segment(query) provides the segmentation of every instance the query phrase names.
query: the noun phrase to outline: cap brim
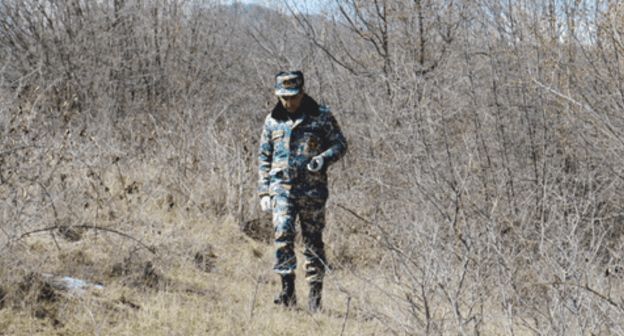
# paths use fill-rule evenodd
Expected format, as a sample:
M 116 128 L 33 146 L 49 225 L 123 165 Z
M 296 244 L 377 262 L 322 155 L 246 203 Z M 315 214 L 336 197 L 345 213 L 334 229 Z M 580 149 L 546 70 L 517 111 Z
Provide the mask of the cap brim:
M 280 89 L 277 89 L 274 93 L 278 96 L 291 96 L 299 94 L 301 91 L 301 89 L 291 89 L 284 88 Z

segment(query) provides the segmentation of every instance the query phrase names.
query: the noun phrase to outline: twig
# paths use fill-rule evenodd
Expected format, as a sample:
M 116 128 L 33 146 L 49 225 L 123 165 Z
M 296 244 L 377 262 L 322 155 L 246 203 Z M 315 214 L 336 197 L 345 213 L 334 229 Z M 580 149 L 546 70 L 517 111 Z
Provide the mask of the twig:
M 392 246 L 392 245 L 389 239 L 389 235 L 381 226 L 370 221 L 357 214 L 355 211 L 348 208 L 340 204 L 335 205 L 339 207 L 350 213 L 357 218 L 366 224 L 373 226 L 379 230 L 382 234 L 382 236 L 384 240 L 389 247 Z M 372 238 L 376 238 L 374 237 L 369 234 Z
M 256 277 L 255 282 L 256 282 L 255 285 L 254 291 L 251 302 L 250 313 L 250 324 L 254 316 L 254 308 L 257 296 L 258 288 L 261 281 L 262 280 L 261 277 Z
M 540 82 L 534 78 L 532 78 L 533 82 L 544 89 L 552 93 L 557 96 L 566 100 L 586 110 L 605 125 L 610 134 L 624 146 L 624 141 L 616 132 L 614 127 L 611 123 L 589 106 L 581 103 L 566 95 L 555 90 L 550 87 L 548 87 Z
M 347 211 L 365 223 L 370 225 L 374 225 L 374 224 L 362 217 L 356 213 L 352 210 L 340 204 L 337 204 L 335 205 Z
M 48 197 L 50 200 L 50 204 L 53 210 L 57 228 L 59 224 L 59 222 L 58 214 L 54 204 L 54 200 L 49 193 L 47 189 L 44 185 L 43 183 L 39 182 L 39 184 L 42 188 L 44 192 Z M 59 252 L 61 251 L 61 249 L 59 245 L 53 232 L 51 230 L 50 234 Z
M 128 239 L 134 241 L 146 249 L 150 252 L 155 255 L 160 259 L 162 258 L 156 253 L 154 248 L 150 247 L 143 243 L 139 240 L 129 235 L 112 229 L 101 227 L 89 225 L 76 225 L 70 227 L 75 228 L 91 229 L 100 230 L 116 234 Z M 18 241 L 24 238 L 33 234 L 42 232 L 55 230 L 61 228 L 58 226 L 54 226 L 52 227 L 48 227 L 35 230 L 24 233 L 15 240 Z
M 344 321 L 343 320 L 342 329 L 340 335 L 341 336 L 343 335 L 346 325 L 347 319 L 348 319 L 348 315 L 350 310 L 350 302 L 351 298 L 350 294 L 347 298 L 347 304 Z
M 59 245 L 53 232 L 50 232 L 50 234 L 55 244 L 55 247 L 56 245 L 58 251 L 61 252 L 61 249 Z
M 556 282 L 535 283 L 528 286 L 544 286 L 561 285 L 565 285 L 577 287 L 585 290 L 599 297 L 607 302 L 619 310 L 621 314 L 624 314 L 624 309 L 612 300 L 604 295 L 591 288 L 588 284 L 584 285 L 584 286 L 576 283 L 570 282 L 558 281 L 554 281 Z

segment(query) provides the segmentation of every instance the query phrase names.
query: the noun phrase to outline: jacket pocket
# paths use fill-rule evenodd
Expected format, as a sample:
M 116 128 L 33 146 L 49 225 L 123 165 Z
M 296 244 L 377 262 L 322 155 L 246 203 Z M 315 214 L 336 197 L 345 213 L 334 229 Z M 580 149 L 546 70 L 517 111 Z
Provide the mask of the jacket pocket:
M 291 188 L 291 177 L 288 168 L 274 168 L 269 172 L 270 180 L 269 191 L 271 195 L 289 195 Z
M 282 130 L 276 130 L 278 131 L 273 131 L 271 135 L 272 140 L 275 140 L 280 138 L 284 136 L 284 131 Z
M 288 138 L 283 130 L 277 130 L 272 133 L 272 135 L 271 135 L 274 147 L 274 157 L 277 155 L 283 154 L 290 149 L 289 138 Z
M 321 137 L 319 132 L 305 132 L 303 136 L 302 143 L 301 153 L 309 158 L 313 157 L 317 155 L 321 152 Z

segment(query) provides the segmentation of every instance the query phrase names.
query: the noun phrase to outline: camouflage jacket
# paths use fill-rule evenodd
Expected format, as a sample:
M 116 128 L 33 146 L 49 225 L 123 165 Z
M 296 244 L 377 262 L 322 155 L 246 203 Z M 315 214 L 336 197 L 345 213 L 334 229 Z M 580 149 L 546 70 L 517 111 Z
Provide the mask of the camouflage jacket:
M 327 167 L 341 158 L 347 150 L 347 142 L 341 131 L 339 124 L 327 107 L 317 104 L 310 96 L 304 95 L 299 108 L 294 114 L 299 116 L 294 120 L 289 117 L 289 113 L 279 101 L 273 110 L 267 117 L 261 134 L 259 153 L 259 182 L 258 193 L 260 197 L 268 195 L 275 196 L 296 197 L 305 196 L 323 198 L 328 198 L 327 175 Z M 324 167 L 318 172 L 310 172 L 307 168 L 308 163 L 317 155 L 324 156 Z

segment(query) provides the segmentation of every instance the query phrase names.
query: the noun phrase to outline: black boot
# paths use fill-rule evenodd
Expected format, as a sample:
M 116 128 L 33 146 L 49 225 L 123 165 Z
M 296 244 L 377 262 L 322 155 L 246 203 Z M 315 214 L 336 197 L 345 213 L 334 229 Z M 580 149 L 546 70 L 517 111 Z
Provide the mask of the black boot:
M 321 309 L 321 303 L 322 291 L 323 283 L 321 282 L 312 282 L 314 283 L 310 283 L 310 291 L 308 299 L 308 305 L 307 307 L 308 311 L 313 312 L 317 311 Z
M 274 298 L 274 304 L 282 304 L 288 307 L 296 305 L 295 282 L 295 275 L 282 275 L 281 278 L 282 285 L 282 289 L 280 293 L 276 294 Z

